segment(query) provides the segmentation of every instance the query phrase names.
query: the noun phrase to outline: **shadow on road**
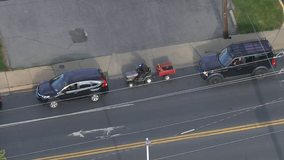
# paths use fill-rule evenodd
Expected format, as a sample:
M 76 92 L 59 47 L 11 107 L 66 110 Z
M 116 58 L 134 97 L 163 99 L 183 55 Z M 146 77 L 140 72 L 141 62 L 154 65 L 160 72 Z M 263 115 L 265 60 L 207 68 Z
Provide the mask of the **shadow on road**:
M 262 106 L 262 107 L 257 108 L 254 113 L 255 113 L 255 116 L 258 122 L 266 122 L 271 121 L 271 119 L 267 109 L 266 106 Z M 275 150 L 277 154 L 279 160 L 284 160 L 282 151 L 281 147 L 278 142 L 278 140 L 275 134 L 271 134 L 271 138 L 275 148 Z M 256 80 L 254 80 L 253 83 L 254 88 L 259 102 L 259 104 L 265 104 L 265 102 L 258 84 L 258 81 Z M 275 131 L 273 127 L 274 126 L 268 126 L 269 133 L 273 133 Z

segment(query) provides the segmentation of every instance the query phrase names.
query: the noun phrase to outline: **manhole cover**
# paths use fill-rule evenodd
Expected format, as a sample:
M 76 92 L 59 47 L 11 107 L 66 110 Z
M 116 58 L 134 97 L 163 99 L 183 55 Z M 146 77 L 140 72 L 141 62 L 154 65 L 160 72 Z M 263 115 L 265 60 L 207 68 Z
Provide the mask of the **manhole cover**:
M 76 29 L 70 31 L 69 33 L 74 44 L 75 43 L 81 43 L 87 41 L 87 32 L 80 28 L 76 28 Z
M 60 70 L 61 69 L 64 69 L 66 67 L 63 65 L 59 65 Z

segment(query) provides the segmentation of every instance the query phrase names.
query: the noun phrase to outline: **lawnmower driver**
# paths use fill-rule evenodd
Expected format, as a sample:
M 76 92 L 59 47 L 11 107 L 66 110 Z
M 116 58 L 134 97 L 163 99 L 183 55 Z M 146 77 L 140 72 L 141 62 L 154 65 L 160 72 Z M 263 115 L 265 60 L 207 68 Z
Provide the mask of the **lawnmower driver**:
M 144 78 L 146 71 L 147 73 L 149 69 L 148 68 L 145 64 L 141 63 L 140 62 L 137 69 L 138 73 L 138 78 Z

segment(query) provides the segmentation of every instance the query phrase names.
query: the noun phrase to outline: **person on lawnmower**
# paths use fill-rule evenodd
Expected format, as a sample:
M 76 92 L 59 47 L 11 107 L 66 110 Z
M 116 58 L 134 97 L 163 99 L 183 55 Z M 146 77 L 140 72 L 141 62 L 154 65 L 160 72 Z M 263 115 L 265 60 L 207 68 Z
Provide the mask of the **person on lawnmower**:
M 141 63 L 140 62 L 137 69 L 138 73 L 138 78 L 144 78 L 146 71 L 147 73 L 149 69 L 148 68 L 145 64 Z

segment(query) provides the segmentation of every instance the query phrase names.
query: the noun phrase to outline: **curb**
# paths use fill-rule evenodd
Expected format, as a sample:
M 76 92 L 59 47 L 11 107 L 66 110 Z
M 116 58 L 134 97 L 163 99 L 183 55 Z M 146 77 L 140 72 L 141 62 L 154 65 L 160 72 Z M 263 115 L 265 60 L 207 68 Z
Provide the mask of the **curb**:
M 284 1 L 283 3 L 282 0 L 279 0 L 280 6 L 281 4 L 283 11 L 283 15 L 284 13 L 284 3 L 283 5 Z
M 229 0 L 228 7 L 230 16 L 232 20 L 234 26 L 237 30 L 237 23 L 233 12 L 235 9 L 235 7 L 232 1 L 233 0 Z
M 38 85 L 39 84 L 30 84 L 28 85 L 19 86 L 8 88 L 1 88 L 0 91 L 1 95 L 9 95 L 14 93 L 26 91 L 31 90 L 35 90 Z
M 233 23 L 234 26 L 237 30 L 237 23 L 232 9 L 231 11 L 230 9 L 229 13 Z

